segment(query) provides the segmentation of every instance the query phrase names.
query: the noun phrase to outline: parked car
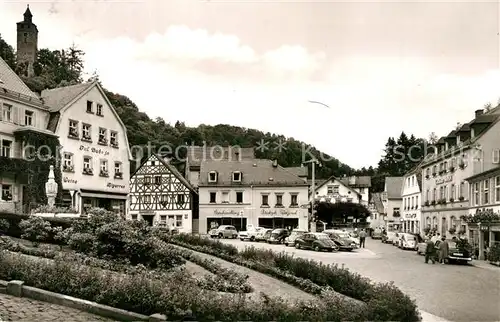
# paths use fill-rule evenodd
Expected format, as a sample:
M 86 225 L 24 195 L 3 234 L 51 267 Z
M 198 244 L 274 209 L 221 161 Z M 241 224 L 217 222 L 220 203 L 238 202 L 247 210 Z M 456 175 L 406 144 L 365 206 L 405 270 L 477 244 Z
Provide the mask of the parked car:
M 306 233 L 299 237 L 295 239 L 295 247 L 298 249 L 312 249 L 316 251 L 321 251 L 326 250 L 332 252 L 338 250 L 338 248 L 335 243 L 331 240 L 327 234 L 323 233 Z
M 239 236 L 240 240 L 242 241 L 246 240 L 255 241 L 255 238 L 259 231 L 260 231 L 265 228 L 260 227 L 256 227 L 252 225 L 247 225 L 247 230 L 245 231 L 240 231 Z
M 372 233 L 371 238 L 374 239 L 382 239 L 382 230 L 379 228 L 375 228 Z
M 295 244 L 295 240 L 299 237 L 305 234 L 307 231 L 299 229 L 294 229 L 289 236 L 285 238 L 285 245 L 288 246 L 294 246 Z
M 386 243 L 393 244 L 393 240 L 398 237 L 396 232 L 390 232 L 392 231 L 388 232 L 384 235 L 382 237 L 382 243 Z
M 336 230 L 324 230 L 323 233 L 327 234 L 329 237 L 336 245 L 341 251 L 351 251 L 356 248 L 355 242 L 352 241 L 349 237 L 348 233 L 340 231 L 340 232 Z
M 426 251 L 427 245 L 428 244 L 424 241 L 419 243 L 418 243 L 416 248 L 417 254 L 418 255 L 424 255 Z
M 270 237 L 273 230 L 271 229 L 267 229 L 265 228 L 261 230 L 255 235 L 255 241 L 267 241 Z
M 404 250 L 415 250 L 417 246 L 416 239 L 417 238 L 413 235 L 408 233 L 400 233 L 399 236 L 398 243 L 398 247 Z
M 447 264 L 452 262 L 456 262 L 467 263 L 472 260 L 470 252 L 466 249 L 459 249 L 456 242 L 452 240 L 445 240 L 447 241 L 449 246 L 449 250 L 447 258 L 444 259 Z M 439 248 L 440 243 L 442 242 L 441 240 L 437 240 L 435 243 L 436 253 L 435 251 L 436 256 L 438 256 Z
M 272 230 L 270 238 L 266 241 L 269 243 L 284 243 L 286 237 L 288 237 L 289 233 L 287 229 L 281 228 Z
M 392 240 L 392 245 L 395 246 L 399 246 L 399 242 L 400 236 L 401 233 L 397 233 L 396 231 L 395 237 Z
M 230 225 L 221 225 L 216 229 L 210 230 L 209 235 L 213 238 L 234 238 L 234 239 L 238 237 L 238 233 L 235 227 Z

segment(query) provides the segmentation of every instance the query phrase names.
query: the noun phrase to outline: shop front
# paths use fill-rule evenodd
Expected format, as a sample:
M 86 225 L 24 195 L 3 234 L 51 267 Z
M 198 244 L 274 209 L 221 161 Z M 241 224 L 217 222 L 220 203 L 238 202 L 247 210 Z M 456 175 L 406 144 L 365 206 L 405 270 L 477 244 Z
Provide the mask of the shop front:
M 307 222 L 308 216 L 307 209 L 295 208 L 263 208 L 260 212 L 258 219 L 258 226 L 261 227 L 273 229 L 279 228 L 296 229 L 303 229 L 307 230 Z
M 126 213 L 128 194 L 115 193 L 87 190 L 82 189 L 75 194 L 75 205 L 81 204 L 80 213 L 86 215 L 88 210 L 95 207 L 102 208 L 108 210 L 125 217 Z
M 200 224 L 199 231 L 207 233 L 212 229 L 216 229 L 218 227 L 222 225 L 231 225 L 235 227 L 237 231 L 245 230 L 248 222 L 248 215 L 243 209 L 239 208 L 225 209 L 215 208 L 200 208 Z
M 416 234 L 420 232 L 420 224 L 419 219 L 416 214 L 405 214 L 403 223 L 403 227 L 402 231 Z

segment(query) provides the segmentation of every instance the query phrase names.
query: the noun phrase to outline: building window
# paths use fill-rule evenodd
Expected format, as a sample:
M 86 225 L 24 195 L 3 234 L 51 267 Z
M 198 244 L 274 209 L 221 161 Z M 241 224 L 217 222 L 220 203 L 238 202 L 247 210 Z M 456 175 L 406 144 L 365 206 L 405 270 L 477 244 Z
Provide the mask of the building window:
M 464 198 L 465 187 L 465 183 L 463 182 L 461 182 L 460 185 L 459 198 Z
M 114 165 L 115 174 L 114 175 L 115 178 L 122 179 L 123 177 L 122 167 L 122 163 L 120 162 L 115 162 Z
M 68 136 L 73 138 L 77 138 L 79 137 L 78 130 L 78 121 L 70 120 L 69 121 L 69 132 Z
M 277 194 L 276 197 L 276 207 L 283 207 L 283 195 L 281 194 Z
M 347 198 L 347 202 L 350 203 L 354 202 L 353 201 L 353 198 Z M 293 206 L 298 206 L 296 205 L 290 205 Z
M 12 143 L 12 141 L 8 140 L 2 140 L 1 143 L 1 156 L 4 157 L 11 157 Z
M 426 171 L 426 176 L 428 176 L 429 178 L 430 174 L 430 168 L 427 168 Z
M 298 205 L 298 195 L 296 194 L 291 194 L 291 205 L 289 206 L 293 207 L 297 207 Z M 351 200 L 352 202 L 352 198 L 350 198 Z
M 243 203 L 243 192 L 236 192 L 236 202 L 239 203 Z
M 448 163 L 446 160 L 443 164 L 443 172 L 446 172 L 448 169 Z
M 445 198 L 444 189 L 445 188 L 441 186 L 439 189 L 440 197 L 441 200 Z
M 108 169 L 108 161 L 106 160 L 100 160 L 100 176 L 104 177 L 108 177 L 109 176 Z
M 495 177 L 495 198 L 496 202 L 500 202 L 500 176 L 496 176 L 498 177 Z
M 113 147 L 117 148 L 118 146 L 118 133 L 115 131 L 110 131 L 110 145 Z
M 182 215 L 176 215 L 176 227 L 182 227 Z
M 437 188 L 434 188 L 433 191 L 433 201 L 437 201 Z
M 26 110 L 25 112 L 24 123 L 27 126 L 33 126 L 34 122 L 34 113 L 35 112 Z
M 407 210 L 408 207 L 407 202 L 407 198 L 403 198 L 403 201 L 404 205 L 403 203 L 404 209 L 405 210 Z
M 499 164 L 500 162 L 500 149 L 496 149 L 492 151 L 492 163 L 497 164 Z
M 216 203 L 216 192 L 210 192 L 210 203 Z
M 236 171 L 232 173 L 233 177 L 233 182 L 241 182 L 241 172 L 237 171 Z
M 86 110 L 87 113 L 93 113 L 93 102 L 91 101 L 87 101 Z
M 154 180 L 155 185 L 161 185 L 162 181 L 162 177 L 160 176 L 156 176 L 155 175 Z
M 71 153 L 65 152 L 64 155 L 63 164 L 63 168 L 62 170 L 66 172 L 73 172 L 74 170 L 73 154 Z
M 83 173 L 88 175 L 92 175 L 93 174 L 92 165 L 92 158 L 88 156 L 85 156 L 83 159 Z
M 138 215 L 136 214 L 132 214 L 131 217 L 131 219 L 136 221 L 138 219 Z
M 167 216 L 165 215 L 160 215 L 160 222 L 162 223 L 166 223 L 167 219 Z
M 432 169 L 432 175 L 435 176 L 437 172 L 437 166 L 434 165 Z
M 185 195 L 183 194 L 178 194 L 177 197 L 177 204 L 180 205 L 184 205 L 185 203 Z
M 261 206 L 266 206 L 268 207 L 269 205 L 268 198 L 269 200 L 268 195 L 262 195 L 262 202 Z
M 23 34 L 23 40 L 26 45 L 28 42 L 28 33 L 26 32 L 24 33 Z
M 229 203 L 229 192 L 227 191 L 223 191 L 222 194 L 222 201 L 220 202 L 225 203 L 227 203 L 225 204 Z
M 12 185 L 6 184 L 2 184 L 2 200 L 5 201 L 11 201 L 12 199 Z
M 104 128 L 99 128 L 99 135 L 98 144 L 105 145 L 107 145 L 107 130 Z
M 151 183 L 151 177 L 147 176 L 144 176 L 144 184 L 146 185 L 150 185 Z
M 217 172 L 213 171 L 211 171 L 210 173 L 209 171 L 208 178 L 208 182 L 213 183 L 217 182 Z
M 453 170 L 455 169 L 456 165 L 456 158 L 452 158 L 450 162 L 451 162 L 450 166 L 450 170 L 454 171 Z
M 12 122 L 12 109 L 13 109 L 12 105 L 6 104 L 4 102 L 2 110 L 2 120 L 6 122 Z
M 339 192 L 339 185 L 334 185 L 333 188 L 333 194 L 338 194 Z
M 89 141 L 91 141 L 91 125 L 89 124 L 83 124 L 82 127 L 82 140 Z
M 329 195 L 333 194 L 333 186 L 329 185 L 328 187 L 327 185 L 327 194 Z
M 489 179 L 487 179 L 483 181 L 483 197 L 482 204 L 484 205 L 489 203 L 489 188 L 490 184 Z
M 480 197 L 479 188 L 480 190 L 479 185 L 479 183 L 475 183 L 474 186 L 474 205 L 479 205 Z
M 96 111 L 96 115 L 101 116 L 103 116 L 103 105 L 101 104 L 97 104 Z
M 454 200 L 456 197 L 456 188 L 455 184 L 453 184 L 451 185 L 450 200 Z
M 427 190 L 426 193 L 426 201 L 429 202 L 430 200 L 430 190 Z
M 144 201 L 146 204 L 150 204 L 151 202 L 151 195 L 144 195 Z
M 155 161 L 151 161 L 150 164 L 151 166 L 155 166 L 156 164 L 156 162 Z
M 415 209 L 418 209 L 419 207 L 419 196 L 415 196 Z

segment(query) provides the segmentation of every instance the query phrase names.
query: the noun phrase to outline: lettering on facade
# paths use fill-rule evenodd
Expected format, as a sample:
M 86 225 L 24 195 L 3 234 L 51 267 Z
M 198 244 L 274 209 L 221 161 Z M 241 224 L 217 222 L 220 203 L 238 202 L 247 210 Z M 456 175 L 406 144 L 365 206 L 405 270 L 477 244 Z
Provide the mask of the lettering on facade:
M 119 185 L 109 182 L 107 185 L 108 188 L 112 188 L 123 189 L 125 188 L 125 185 Z
M 89 152 L 96 154 L 103 155 L 103 156 L 107 156 L 109 155 L 109 151 L 103 150 L 102 148 L 88 147 L 81 145 L 80 147 L 80 151 Z
M 453 181 L 453 176 L 451 175 L 449 175 L 444 177 L 438 178 L 437 178 L 435 182 L 436 182 L 436 185 L 442 184 Z
M 278 216 L 276 215 L 284 216 L 297 215 L 299 214 L 298 209 L 291 210 L 289 209 L 262 209 L 261 211 L 261 215 L 272 216 Z
M 77 180 L 66 177 L 63 178 L 63 183 L 66 183 L 77 184 Z
M 225 210 L 215 209 L 214 211 L 214 215 L 218 215 L 222 216 L 227 215 L 232 215 L 237 216 L 239 215 L 239 211 L 234 210 L 230 210 L 224 209 Z
M 406 213 L 405 218 L 409 219 L 413 219 L 416 218 L 416 214 L 407 214 Z

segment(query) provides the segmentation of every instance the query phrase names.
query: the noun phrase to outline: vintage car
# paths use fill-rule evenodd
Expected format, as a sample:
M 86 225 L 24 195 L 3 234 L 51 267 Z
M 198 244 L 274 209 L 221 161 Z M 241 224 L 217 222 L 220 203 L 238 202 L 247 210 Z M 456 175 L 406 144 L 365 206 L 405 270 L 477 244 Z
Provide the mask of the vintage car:
M 247 230 L 245 231 L 240 231 L 239 236 L 237 237 L 239 237 L 241 241 L 249 240 L 250 241 L 255 241 L 255 238 L 258 233 L 265 228 L 260 227 L 256 227 L 252 225 L 247 225 Z
M 297 238 L 307 233 L 307 231 L 299 229 L 294 229 L 289 236 L 285 238 L 285 245 L 288 246 L 294 246 L 296 238 Z
M 382 239 L 382 230 L 379 228 L 375 228 L 372 233 L 371 238 L 374 239 Z
M 424 241 L 417 244 L 416 252 L 417 250 L 417 255 L 424 255 L 426 251 L 427 245 L 428 244 Z
M 288 237 L 289 233 L 287 229 L 281 228 L 277 229 L 275 229 L 271 232 L 271 236 L 267 240 L 267 242 L 271 244 L 274 243 L 279 243 L 283 244 L 285 240 L 286 237 Z
M 255 241 L 267 241 L 270 237 L 273 230 L 271 229 L 267 229 L 265 228 L 261 230 L 255 235 Z
M 332 252 L 338 250 L 338 248 L 334 242 L 330 238 L 328 234 L 322 233 L 306 233 L 299 237 L 295 241 L 295 247 L 298 249 L 311 249 L 317 251 L 321 251 L 326 250 Z
M 384 235 L 383 236 L 381 241 L 384 243 L 393 244 L 394 239 L 398 240 L 397 239 L 398 237 L 396 232 L 389 231 Z
M 417 246 L 417 241 L 416 237 L 412 234 L 408 233 L 401 233 L 399 234 L 398 245 L 397 245 L 400 249 L 407 250 L 415 250 Z
M 463 263 L 467 263 L 472 260 L 470 252 L 466 249 L 459 249 L 459 248 L 456 241 L 449 239 L 445 241 L 448 242 L 449 248 L 448 256 L 444 259 L 445 263 L 459 262 Z M 437 261 L 439 250 L 439 246 L 442 241 L 443 240 L 437 240 L 435 243 L 436 252 L 435 250 L 436 258 Z
M 238 237 L 238 233 L 235 227 L 230 225 L 222 225 L 218 227 L 218 228 L 210 230 L 209 233 L 210 237 L 215 238 L 236 238 Z
M 348 234 L 349 233 L 336 230 L 324 230 L 323 233 L 328 235 L 329 237 L 336 245 L 341 251 L 351 251 L 356 248 L 356 246 L 355 242 L 350 239 Z

